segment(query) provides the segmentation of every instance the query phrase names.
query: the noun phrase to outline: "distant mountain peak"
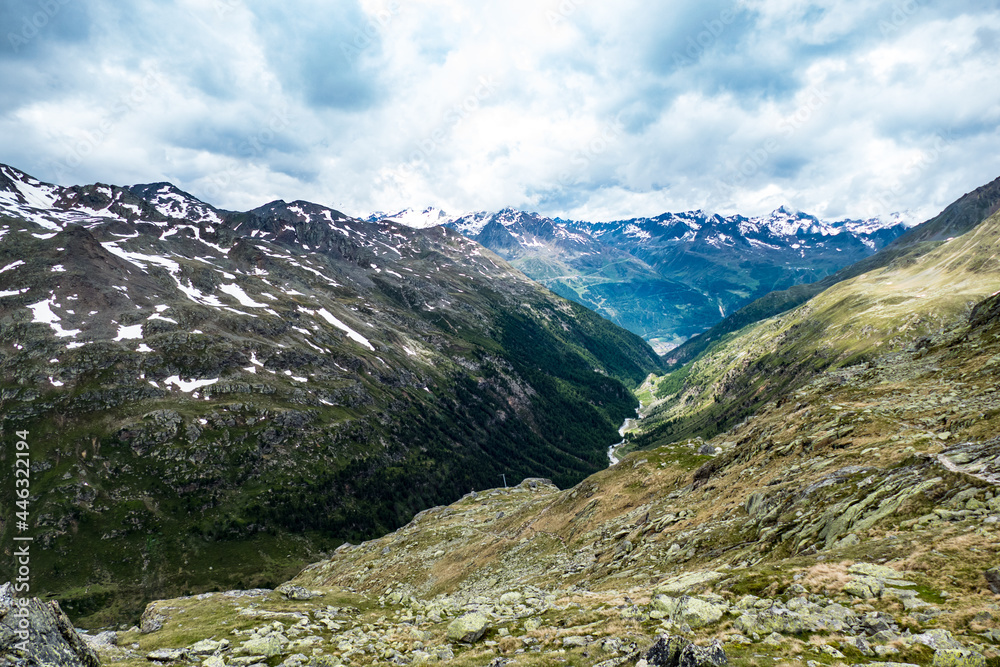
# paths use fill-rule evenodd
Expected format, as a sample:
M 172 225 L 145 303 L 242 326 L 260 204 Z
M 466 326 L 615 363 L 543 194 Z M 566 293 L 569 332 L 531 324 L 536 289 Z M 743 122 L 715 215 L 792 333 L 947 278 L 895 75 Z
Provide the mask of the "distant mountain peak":
M 437 207 L 430 206 L 420 210 L 409 208 L 394 213 L 388 214 L 382 211 L 376 211 L 363 218 L 370 222 L 377 222 L 383 220 L 391 220 L 415 229 L 423 229 L 450 223 L 456 219 Z

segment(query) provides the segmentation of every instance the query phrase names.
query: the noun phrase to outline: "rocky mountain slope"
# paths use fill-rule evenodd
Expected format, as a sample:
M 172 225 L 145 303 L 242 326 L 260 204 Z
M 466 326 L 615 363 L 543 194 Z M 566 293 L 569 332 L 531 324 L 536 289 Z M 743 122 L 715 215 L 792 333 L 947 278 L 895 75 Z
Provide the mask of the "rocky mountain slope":
M 393 223 L 368 223 L 308 202 L 274 202 L 250 212 L 223 212 L 168 185 L 52 187 L 5 165 L 0 168 L 0 423 L 5 440 L 18 430 L 29 430 L 32 466 L 32 528 L 38 549 L 33 561 L 35 590 L 58 594 L 67 614 L 94 623 L 139 612 L 143 599 L 188 591 L 275 583 L 344 541 L 379 535 L 408 521 L 415 512 L 509 478 L 546 475 L 568 486 L 606 465 L 606 447 L 619 439 L 617 427 L 638 405 L 630 390 L 660 363 L 643 340 L 538 286 L 488 251 L 448 229 L 415 230 Z M 14 523 L 1 518 L 3 544 L 9 545 Z M 1 482 L 13 489 L 12 465 L 5 465 Z
M 555 292 L 590 307 L 620 325 L 644 337 L 662 353 L 701 332 L 744 305 L 772 291 L 820 279 L 879 250 L 904 233 L 908 227 L 898 215 L 882 220 L 823 222 L 815 217 L 781 208 L 765 218 L 711 215 L 700 211 L 603 223 L 560 220 L 511 209 L 452 217 L 436 209 L 373 214 L 372 220 L 388 218 L 416 227 L 449 226 L 476 240 Z
M 146 610 L 142 626 L 114 633 L 117 646 L 103 645 L 105 664 L 133 666 L 155 661 L 188 664 L 356 665 L 375 664 L 532 665 L 675 665 L 687 641 L 703 649 L 686 649 L 686 665 L 734 665 L 996 665 L 1000 659 L 1000 449 L 994 360 L 1000 357 L 1000 331 L 995 298 L 971 320 L 931 346 L 822 374 L 783 403 L 766 406 L 754 419 L 713 440 L 675 443 L 628 455 L 621 463 L 563 491 L 540 479 L 469 495 L 455 504 L 422 513 L 407 526 L 380 539 L 342 548 L 276 591 L 230 592 L 156 602 Z
M 1000 663 L 1000 408 L 996 381 L 1000 359 L 1000 215 L 994 215 L 964 234 L 918 257 L 843 282 L 782 317 L 768 320 L 724 340 L 669 383 L 671 393 L 652 405 L 629 446 L 648 446 L 623 456 L 621 462 L 563 490 L 543 479 L 469 494 L 457 502 L 423 512 L 405 527 L 376 540 L 341 547 L 276 590 L 239 591 L 155 602 L 144 612 L 142 625 L 113 634 L 115 646 L 94 638 L 108 664 L 305 665 L 387 664 L 671 666 L 912 665 L 994 667 Z M 703 423 L 717 405 L 749 410 L 713 437 L 678 437 L 668 426 Z

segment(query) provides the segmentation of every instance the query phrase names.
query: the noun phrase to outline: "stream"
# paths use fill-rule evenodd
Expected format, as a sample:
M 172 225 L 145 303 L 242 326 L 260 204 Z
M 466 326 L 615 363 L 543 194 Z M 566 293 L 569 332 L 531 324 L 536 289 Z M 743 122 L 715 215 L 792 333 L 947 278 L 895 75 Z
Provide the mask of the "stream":
M 622 438 L 620 442 L 610 446 L 608 449 L 608 457 L 610 462 L 609 467 L 616 465 L 619 461 L 615 454 L 617 450 L 625 444 L 625 434 L 639 419 L 637 409 L 637 417 L 633 418 L 627 418 L 619 429 L 619 433 Z

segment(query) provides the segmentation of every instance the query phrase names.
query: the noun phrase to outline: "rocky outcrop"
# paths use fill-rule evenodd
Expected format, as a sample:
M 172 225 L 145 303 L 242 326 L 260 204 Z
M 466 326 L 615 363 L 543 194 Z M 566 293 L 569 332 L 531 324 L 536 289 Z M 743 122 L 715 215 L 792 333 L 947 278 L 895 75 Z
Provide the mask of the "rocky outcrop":
M 57 601 L 43 602 L 35 598 L 21 600 L 11 597 L 9 584 L 5 584 L 0 590 L 0 664 L 22 667 L 48 667 L 54 665 L 61 667 L 100 667 L 100 660 L 97 654 L 76 631 L 68 617 L 64 614 Z

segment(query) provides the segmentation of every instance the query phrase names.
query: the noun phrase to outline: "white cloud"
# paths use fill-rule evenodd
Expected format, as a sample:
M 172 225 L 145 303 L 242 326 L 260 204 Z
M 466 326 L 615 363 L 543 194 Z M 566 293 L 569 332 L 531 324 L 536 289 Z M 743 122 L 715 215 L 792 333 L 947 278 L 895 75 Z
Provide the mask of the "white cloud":
M 379 0 L 273 3 L 237 0 L 151 4 L 91 2 L 77 29 L 53 27 L 17 54 L 0 52 L 0 74 L 21 92 L 0 97 L 0 130 L 8 139 L 1 160 L 61 183 L 98 181 L 125 183 L 167 180 L 217 205 L 244 210 L 277 198 L 314 200 L 354 214 L 432 204 L 453 212 L 519 206 L 561 216 L 611 218 L 696 208 L 759 214 L 782 204 L 833 217 L 908 209 L 931 215 L 958 196 L 1000 175 L 1000 87 L 996 87 L 1000 10 L 960 0 L 943 7 L 921 1 L 764 0 L 681 2 L 658 6 L 631 0 L 611 5 L 590 0 L 499 0 L 472 5 L 451 0 Z

